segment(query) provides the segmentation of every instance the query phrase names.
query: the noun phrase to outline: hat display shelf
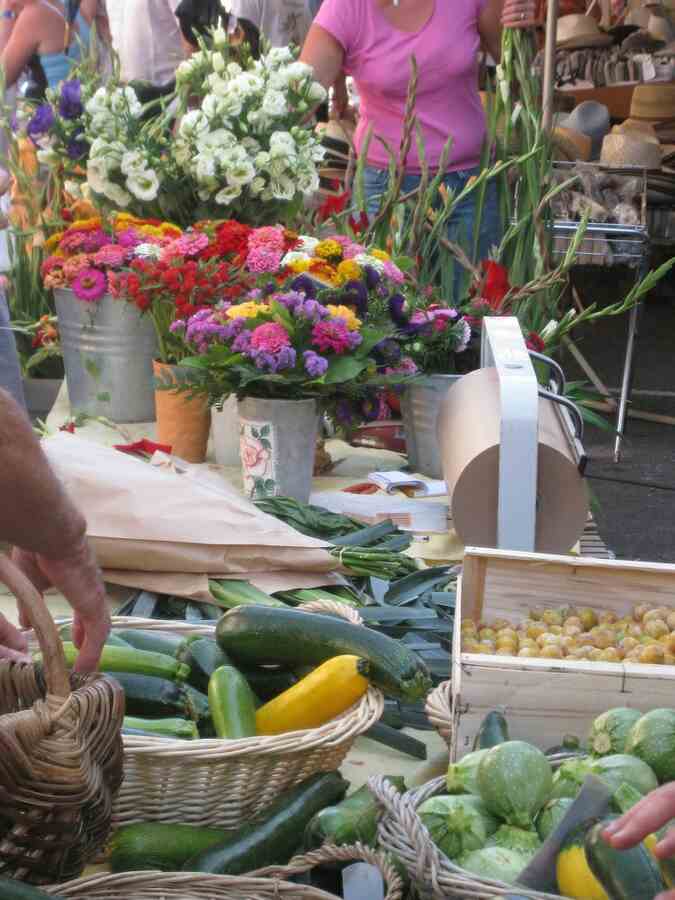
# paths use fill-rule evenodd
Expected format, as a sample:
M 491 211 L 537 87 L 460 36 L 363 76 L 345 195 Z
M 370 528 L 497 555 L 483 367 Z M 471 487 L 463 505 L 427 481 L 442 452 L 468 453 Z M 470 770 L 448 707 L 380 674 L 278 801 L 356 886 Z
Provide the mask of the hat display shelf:
M 589 222 L 586 230 L 584 243 L 592 247 L 593 239 L 611 244 L 621 244 L 621 259 L 628 262 L 634 270 L 637 283 L 647 275 L 649 264 L 649 236 L 646 221 L 646 176 L 640 224 L 635 226 Z M 619 398 L 617 403 L 609 395 L 609 391 L 603 391 L 609 402 L 616 410 L 614 461 L 618 462 L 620 458 L 632 386 L 636 342 L 643 305 L 641 301 L 629 311 L 627 339 Z M 550 0 L 547 4 L 542 93 L 543 126 L 548 132 L 553 124 L 556 47 L 559 0 Z M 552 224 L 554 255 L 563 255 L 578 227 L 578 223 L 553 219 Z M 602 384 L 578 349 L 572 345 L 575 357 L 595 384 Z M 568 163 L 555 163 L 553 167 L 562 166 L 573 167 Z

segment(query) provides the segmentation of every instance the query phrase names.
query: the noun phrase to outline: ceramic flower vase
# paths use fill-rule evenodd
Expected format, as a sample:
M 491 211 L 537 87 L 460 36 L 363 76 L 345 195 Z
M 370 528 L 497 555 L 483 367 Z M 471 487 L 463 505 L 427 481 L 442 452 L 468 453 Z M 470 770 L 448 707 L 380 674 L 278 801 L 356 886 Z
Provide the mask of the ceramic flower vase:
M 246 398 L 238 403 L 240 439 L 240 451 L 245 495 L 252 499 L 270 496 L 288 496 L 305 503 L 309 500 L 315 456 L 316 442 L 319 424 L 319 413 L 315 400 L 285 400 Z
M 211 416 L 206 397 L 199 396 L 193 397 L 186 393 L 165 388 L 156 390 L 155 397 L 157 424 L 157 439 L 159 443 L 171 446 L 172 454 L 190 463 L 200 463 L 205 461 L 211 420 Z M 179 367 L 154 360 L 153 364 L 155 383 L 165 385 L 178 382 L 180 378 Z
M 406 385 L 401 395 L 401 413 L 405 433 L 408 459 L 411 471 L 435 479 L 443 479 L 441 455 L 437 432 L 437 421 L 442 401 L 450 387 L 461 376 L 457 375 L 435 374 L 426 377 L 415 383 Z
M 54 291 L 69 399 L 73 413 L 83 413 L 121 423 L 150 422 L 155 418 L 154 390 L 152 361 L 157 351 L 157 341 L 151 318 L 143 316 L 135 306 L 106 294 L 97 301 L 89 303 L 79 300 L 70 289 L 58 289 Z

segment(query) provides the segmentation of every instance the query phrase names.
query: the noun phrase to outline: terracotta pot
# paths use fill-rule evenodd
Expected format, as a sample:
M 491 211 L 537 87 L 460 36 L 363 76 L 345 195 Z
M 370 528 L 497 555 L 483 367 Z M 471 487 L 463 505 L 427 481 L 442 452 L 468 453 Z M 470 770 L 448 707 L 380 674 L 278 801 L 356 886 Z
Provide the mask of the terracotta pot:
M 157 426 L 157 438 L 159 443 L 170 445 L 174 455 L 188 462 L 199 463 L 205 460 L 211 420 L 209 407 L 205 397 L 190 398 L 187 394 L 169 390 L 156 390 L 155 395 Z M 178 367 L 153 360 L 153 369 L 155 378 L 164 382 L 169 380 L 176 384 Z

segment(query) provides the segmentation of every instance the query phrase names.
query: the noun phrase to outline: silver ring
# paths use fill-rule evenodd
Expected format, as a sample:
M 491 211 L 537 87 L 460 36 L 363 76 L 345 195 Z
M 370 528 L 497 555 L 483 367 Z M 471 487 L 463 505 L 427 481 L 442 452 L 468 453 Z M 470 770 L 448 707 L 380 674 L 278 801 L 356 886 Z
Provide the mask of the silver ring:
M 526 19 L 526 15 L 523 11 L 520 16 L 521 21 L 524 21 Z

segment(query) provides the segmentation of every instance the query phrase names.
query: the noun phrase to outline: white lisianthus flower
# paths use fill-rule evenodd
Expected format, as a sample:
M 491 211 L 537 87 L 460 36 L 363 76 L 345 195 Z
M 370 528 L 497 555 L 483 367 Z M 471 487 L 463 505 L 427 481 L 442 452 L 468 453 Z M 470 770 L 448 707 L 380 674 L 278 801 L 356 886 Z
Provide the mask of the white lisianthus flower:
M 276 48 L 272 48 L 264 57 L 262 61 L 263 65 L 272 68 L 277 68 L 293 61 L 294 55 L 289 47 L 280 47 Z
M 241 186 L 237 185 L 227 185 L 220 190 L 214 197 L 216 203 L 223 205 L 228 205 L 238 198 L 242 192 Z
M 226 65 L 226 61 L 221 52 L 214 52 L 211 56 L 211 64 L 214 72 L 219 74 L 225 71 Z
M 215 182 L 216 174 L 216 158 L 213 154 L 200 153 L 195 160 L 193 169 L 198 182 L 207 184 Z
M 227 168 L 226 176 L 228 184 L 244 186 L 252 182 L 256 175 L 256 170 L 249 160 L 243 162 L 239 162 L 232 166 Z
M 64 189 L 67 194 L 76 199 L 81 199 L 83 195 L 82 192 L 82 186 L 79 182 L 72 180 L 64 180 Z
M 220 102 L 218 107 L 219 115 L 228 118 L 238 118 L 241 114 L 243 107 L 242 97 L 237 93 L 229 90 L 225 95 L 220 98 Z
M 263 99 L 261 108 L 263 113 L 274 118 L 286 116 L 288 112 L 288 106 L 286 98 L 282 92 L 278 91 L 268 90 Z
M 227 63 L 226 70 L 227 74 L 231 79 L 241 74 L 243 71 L 240 65 L 234 62 Z
M 220 24 L 213 30 L 212 35 L 213 45 L 215 49 L 220 51 L 227 47 L 228 43 L 228 37 L 224 28 Z
M 119 185 L 113 182 L 109 182 L 105 185 L 105 189 L 102 193 L 113 203 L 118 207 L 125 208 L 128 206 L 132 199 L 131 195 Z
M 90 158 L 87 163 L 87 181 L 92 190 L 98 194 L 104 194 L 107 181 L 107 170 L 102 160 Z
M 297 185 L 298 190 L 305 195 L 309 195 L 315 193 L 319 188 L 319 176 L 317 170 L 312 168 L 303 170 L 296 173 Z
M 85 105 L 85 109 L 88 114 L 93 116 L 107 109 L 107 89 L 101 86 L 87 102 Z
M 209 122 L 206 116 L 199 110 L 192 110 L 185 114 L 179 126 L 179 136 L 188 139 L 196 138 L 201 134 L 209 131 Z
M 271 160 L 267 169 L 273 179 L 282 177 L 290 168 L 288 158 L 279 156 Z
M 126 185 L 129 191 L 138 199 L 146 202 L 155 200 L 158 194 L 160 183 L 157 173 L 151 169 L 147 169 L 141 172 L 136 172 L 129 176 L 126 181 Z
M 361 267 L 368 266 L 381 273 L 384 271 L 384 265 L 382 261 L 377 258 L 366 253 L 359 254 L 354 257 L 354 261 Z
M 233 148 L 236 144 L 236 138 L 231 132 L 223 128 L 219 128 L 212 131 L 200 134 L 196 141 L 197 147 L 200 151 L 206 148 L 214 150 L 219 149 Z
M 241 74 L 233 78 L 230 83 L 232 89 L 238 92 L 244 97 L 249 97 L 263 92 L 265 86 L 263 80 L 257 76 L 249 72 L 242 72 Z
M 320 103 L 324 102 L 327 97 L 327 92 L 323 85 L 316 81 L 312 81 L 307 92 L 307 97 L 311 102 Z
M 313 78 L 313 68 L 307 64 L 299 61 L 294 61 L 287 65 L 282 71 L 286 80 L 286 83 L 290 85 L 291 83 Z
M 258 176 L 253 180 L 249 186 L 249 190 L 252 196 L 257 196 L 265 189 L 266 183 L 265 178 Z
M 272 178 L 270 185 L 271 192 L 274 199 L 290 201 L 294 198 L 296 191 L 295 183 L 291 178 L 283 176 L 279 178 Z
M 175 75 L 177 85 L 188 83 L 192 78 L 198 67 L 193 56 L 185 60 L 178 65 Z
M 162 253 L 163 248 L 155 244 L 149 243 L 141 243 L 134 248 L 134 256 L 146 259 L 159 259 Z
M 127 176 L 145 169 L 147 165 L 146 161 L 140 150 L 133 150 L 131 151 L 126 151 L 122 156 L 120 163 L 120 169 L 123 174 Z
M 265 151 L 261 151 L 254 157 L 254 163 L 257 169 L 265 169 L 269 166 L 271 159 L 269 152 Z
M 60 158 L 53 148 L 49 147 L 48 148 L 44 148 L 36 150 L 36 158 L 41 165 L 50 166 L 58 164 Z
M 270 149 L 272 150 L 280 149 L 286 154 L 290 155 L 296 153 L 296 142 L 290 132 L 276 131 L 270 136 Z
M 299 235 L 298 241 L 297 252 L 301 252 L 309 256 L 312 256 L 316 247 L 320 242 L 318 238 L 306 235 Z
M 215 94 L 220 97 L 224 96 L 229 90 L 230 82 L 217 73 L 212 73 L 207 77 L 206 82 L 210 90 Z
M 255 139 L 251 137 L 244 137 L 241 142 L 241 146 L 246 149 L 248 155 L 255 157 L 260 151 L 261 147 L 259 142 Z

